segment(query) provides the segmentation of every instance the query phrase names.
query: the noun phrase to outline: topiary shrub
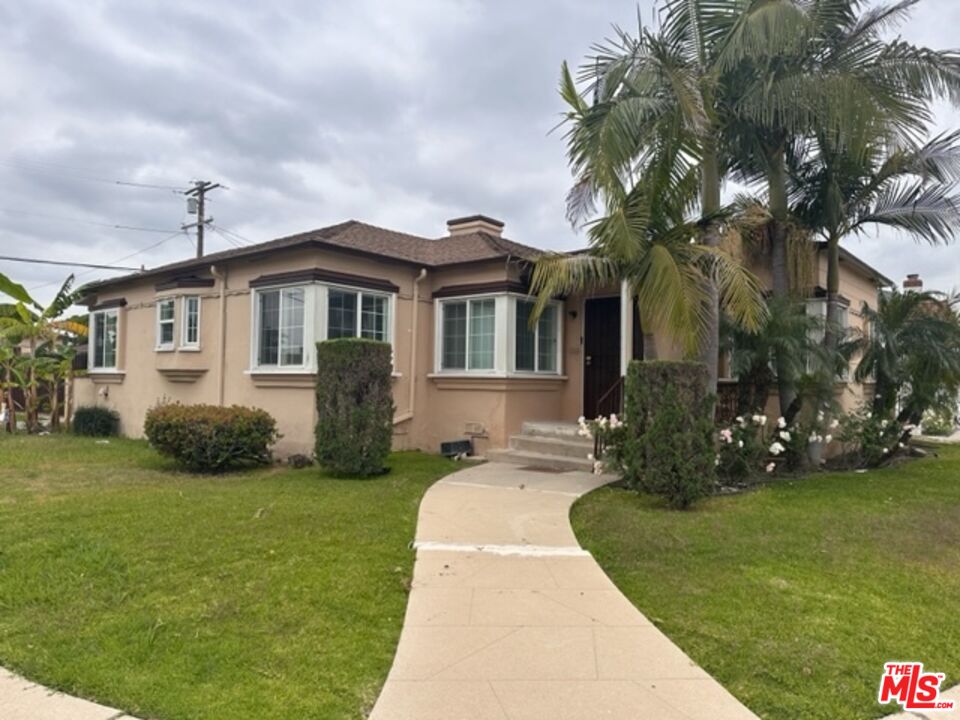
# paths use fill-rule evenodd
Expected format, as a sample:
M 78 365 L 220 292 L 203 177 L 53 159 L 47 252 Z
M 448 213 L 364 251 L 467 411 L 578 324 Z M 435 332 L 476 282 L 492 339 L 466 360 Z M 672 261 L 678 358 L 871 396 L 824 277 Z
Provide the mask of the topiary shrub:
M 630 364 L 625 386 L 625 416 L 626 432 L 621 460 L 625 481 L 634 489 L 664 497 L 672 508 L 684 509 L 712 491 L 715 484 L 716 453 L 713 437 L 713 414 L 714 398 L 706 393 L 707 371 L 705 366 L 697 363 L 656 361 L 650 362 L 636 361 Z
M 144 431 L 151 444 L 162 454 L 173 458 L 187 469 L 199 472 L 217 472 L 236 467 L 269 463 L 271 459 L 270 447 L 279 437 L 274 419 L 265 410 L 238 406 L 225 407 L 209 405 L 182 405 L 178 403 L 159 405 L 149 410 L 146 417 Z
M 119 432 L 120 417 L 117 412 L 108 408 L 99 406 L 81 406 L 75 410 L 72 423 L 72 429 L 74 434 L 83 436 L 100 437 L 116 436 Z
M 318 414 L 315 457 L 318 463 L 334 474 L 364 477 L 384 473 L 386 457 L 391 449 L 394 406 L 392 398 L 392 350 L 389 344 L 366 339 L 344 338 L 317 343 L 317 383 L 316 398 Z

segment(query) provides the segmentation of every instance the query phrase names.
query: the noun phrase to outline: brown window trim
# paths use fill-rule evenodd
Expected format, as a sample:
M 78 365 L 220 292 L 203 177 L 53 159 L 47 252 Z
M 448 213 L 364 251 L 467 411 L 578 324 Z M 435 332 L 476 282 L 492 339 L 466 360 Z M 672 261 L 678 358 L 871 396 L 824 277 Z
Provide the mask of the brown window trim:
M 90 308 L 90 312 L 94 312 L 123 307 L 127 305 L 127 302 L 125 298 L 114 299 L 105 301 Z
M 511 292 L 529 295 L 529 287 L 523 283 L 512 281 L 496 281 L 494 282 L 453 285 L 442 287 L 433 292 L 433 299 L 441 298 Z
M 321 282 L 395 293 L 399 292 L 399 287 L 388 280 L 315 268 L 293 271 L 268 275 L 263 275 L 250 281 L 249 287 L 254 288 L 277 285 L 311 282 Z
M 206 288 L 213 287 L 215 283 L 214 278 L 203 278 L 195 276 L 185 276 L 175 278 L 155 284 L 155 290 L 160 291 L 172 289 L 187 288 Z

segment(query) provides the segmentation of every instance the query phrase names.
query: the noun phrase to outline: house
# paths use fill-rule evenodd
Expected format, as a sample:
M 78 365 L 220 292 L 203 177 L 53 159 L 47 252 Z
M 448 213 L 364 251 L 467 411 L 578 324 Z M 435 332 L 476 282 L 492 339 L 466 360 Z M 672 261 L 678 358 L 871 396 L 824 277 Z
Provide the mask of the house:
M 77 381 L 77 405 L 99 403 L 117 409 L 125 435 L 140 436 L 146 411 L 160 401 L 262 406 L 276 418 L 283 437 L 276 450 L 281 453 L 309 451 L 313 444 L 315 342 L 330 338 L 358 336 L 387 341 L 394 349 L 395 447 L 436 451 L 443 441 L 471 438 L 478 453 L 505 447 L 526 421 L 568 421 L 616 408 L 616 391 L 628 361 L 644 356 L 644 341 L 635 312 L 620 312 L 633 302 L 624 288 L 554 299 L 532 329 L 527 321 L 533 305 L 527 293 L 532 264 L 541 251 L 503 237 L 503 223 L 480 214 L 448 221 L 448 234 L 438 239 L 423 238 L 352 221 L 259 244 L 191 259 L 88 285 L 90 344 L 88 376 Z M 886 279 L 847 252 L 843 265 L 843 290 L 855 325 L 860 301 L 873 302 Z M 672 343 L 654 336 L 659 358 L 670 355 Z

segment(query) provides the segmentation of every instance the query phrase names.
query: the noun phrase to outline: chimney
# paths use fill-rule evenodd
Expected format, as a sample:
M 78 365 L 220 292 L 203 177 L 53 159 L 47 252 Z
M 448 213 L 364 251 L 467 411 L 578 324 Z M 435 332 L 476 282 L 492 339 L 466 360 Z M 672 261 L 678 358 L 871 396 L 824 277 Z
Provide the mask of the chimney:
M 908 274 L 907 279 L 903 281 L 903 289 L 907 292 L 923 292 L 924 284 L 919 274 Z
M 481 214 L 452 219 L 447 221 L 448 232 L 450 236 L 455 236 L 468 234 L 476 232 L 483 232 L 497 237 L 501 237 L 504 224 L 503 222 Z

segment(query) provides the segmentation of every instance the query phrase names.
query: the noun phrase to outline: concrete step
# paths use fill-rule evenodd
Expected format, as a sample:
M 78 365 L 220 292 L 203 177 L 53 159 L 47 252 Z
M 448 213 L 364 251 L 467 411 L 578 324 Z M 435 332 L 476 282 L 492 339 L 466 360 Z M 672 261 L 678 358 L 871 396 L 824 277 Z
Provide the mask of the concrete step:
M 522 435 L 542 437 L 563 438 L 577 440 L 585 440 L 578 435 L 579 427 L 576 423 L 546 422 L 536 421 L 538 422 L 523 422 L 521 431 Z
M 594 442 L 586 438 L 578 437 L 573 438 L 567 437 L 561 438 L 523 434 L 510 437 L 510 448 L 514 450 L 566 457 L 572 457 L 580 459 L 586 459 L 588 455 L 594 452 Z
M 492 462 L 502 462 L 539 468 L 560 471 L 574 471 L 593 472 L 593 462 L 585 458 L 566 457 L 548 454 L 507 449 L 502 450 L 488 450 L 485 457 Z

